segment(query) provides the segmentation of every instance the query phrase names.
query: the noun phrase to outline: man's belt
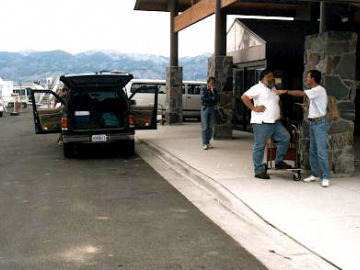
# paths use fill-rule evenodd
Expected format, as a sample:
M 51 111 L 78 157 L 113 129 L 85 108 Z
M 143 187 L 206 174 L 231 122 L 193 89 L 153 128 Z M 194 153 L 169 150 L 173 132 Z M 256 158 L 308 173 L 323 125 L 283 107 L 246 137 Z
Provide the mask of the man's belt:
M 325 120 L 326 116 L 321 116 L 323 117 L 312 118 L 308 118 L 309 121 L 312 122 L 321 122 L 324 118 Z
M 272 123 L 269 123 L 262 121 L 262 124 L 275 124 L 279 122 L 281 122 L 281 121 L 279 118 L 278 120 L 274 120 L 276 121 Z

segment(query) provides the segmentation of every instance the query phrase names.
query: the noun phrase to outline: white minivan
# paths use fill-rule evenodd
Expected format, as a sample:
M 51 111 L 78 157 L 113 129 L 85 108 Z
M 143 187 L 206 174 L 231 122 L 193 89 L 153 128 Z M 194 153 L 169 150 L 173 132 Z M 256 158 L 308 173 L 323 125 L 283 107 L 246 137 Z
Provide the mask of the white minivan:
M 139 79 L 132 79 L 125 87 L 129 96 L 133 93 L 135 89 L 138 89 L 136 97 L 134 98 L 139 105 L 144 105 L 149 103 L 153 98 L 154 88 L 156 87 L 158 90 L 158 104 L 159 114 L 160 112 L 163 116 L 165 112 L 166 94 L 166 80 Z M 200 120 L 201 98 L 201 89 L 206 87 L 206 82 L 196 81 L 183 81 L 182 91 L 183 93 L 182 104 L 183 102 L 183 118 L 195 118 Z

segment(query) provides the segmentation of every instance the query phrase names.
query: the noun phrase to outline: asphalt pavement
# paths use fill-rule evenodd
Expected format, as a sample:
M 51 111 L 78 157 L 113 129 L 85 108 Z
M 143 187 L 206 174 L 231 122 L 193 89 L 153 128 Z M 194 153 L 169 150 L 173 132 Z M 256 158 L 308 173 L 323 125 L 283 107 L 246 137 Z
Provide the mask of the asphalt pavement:
M 267 269 L 259 261 L 204 215 L 137 155 L 130 157 L 119 157 L 111 151 L 95 152 L 89 148 L 87 153 L 82 153 L 74 159 L 63 158 L 62 148 L 56 144 L 58 134 L 35 135 L 32 116 L 29 111 L 14 117 L 6 116 L 0 119 L 0 270 L 65 270 L 116 269 L 133 270 L 222 269 L 226 270 L 245 269 Z

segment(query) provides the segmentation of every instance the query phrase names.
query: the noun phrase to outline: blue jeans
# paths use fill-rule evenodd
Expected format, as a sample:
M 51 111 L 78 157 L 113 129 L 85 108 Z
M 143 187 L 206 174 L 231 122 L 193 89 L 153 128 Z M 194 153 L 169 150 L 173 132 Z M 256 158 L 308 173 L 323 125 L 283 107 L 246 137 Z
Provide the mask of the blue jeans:
M 255 175 L 256 174 L 266 171 L 263 164 L 264 157 L 264 153 L 266 146 L 267 140 L 272 137 L 277 143 L 277 148 L 276 153 L 275 164 L 281 161 L 285 158 L 290 140 L 290 135 L 288 131 L 283 126 L 280 121 L 275 122 L 277 123 L 271 124 L 253 124 L 254 141 L 253 154 L 253 159 Z
M 327 133 L 328 127 L 328 122 L 326 118 L 322 118 L 320 122 L 310 122 L 310 140 L 309 159 L 311 170 L 311 175 L 325 179 L 330 179 L 328 157 L 328 131 Z
M 205 145 L 209 144 L 212 137 L 214 121 L 215 112 L 214 107 L 202 106 L 201 109 L 201 119 L 202 137 L 202 141 L 203 145 Z

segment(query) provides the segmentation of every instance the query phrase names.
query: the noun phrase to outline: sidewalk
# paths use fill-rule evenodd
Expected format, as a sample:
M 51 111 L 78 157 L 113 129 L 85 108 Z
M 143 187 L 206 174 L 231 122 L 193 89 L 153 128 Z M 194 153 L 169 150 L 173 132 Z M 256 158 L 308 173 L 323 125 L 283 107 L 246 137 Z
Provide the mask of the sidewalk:
M 235 209 L 237 201 L 243 204 L 249 212 L 266 222 L 268 227 L 272 226 L 293 240 L 307 249 L 313 254 L 328 263 L 330 268 L 355 269 L 360 269 L 360 179 L 359 175 L 353 177 L 333 178 L 329 188 L 322 188 L 319 182 L 313 183 L 296 182 L 292 180 L 292 173 L 285 171 L 269 171 L 272 180 L 261 180 L 254 178 L 252 163 L 252 133 L 233 131 L 233 140 L 212 141 L 215 148 L 205 151 L 201 147 L 199 122 L 175 126 L 160 126 L 154 131 L 137 131 L 137 137 L 139 144 L 152 148 L 157 155 L 166 154 L 174 157 L 170 161 L 183 168 L 190 175 L 204 175 L 200 177 L 195 177 L 198 184 L 209 190 L 216 198 L 234 212 L 238 213 L 239 209 Z M 303 178 L 307 176 L 306 172 L 303 172 Z

